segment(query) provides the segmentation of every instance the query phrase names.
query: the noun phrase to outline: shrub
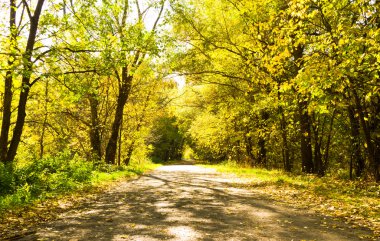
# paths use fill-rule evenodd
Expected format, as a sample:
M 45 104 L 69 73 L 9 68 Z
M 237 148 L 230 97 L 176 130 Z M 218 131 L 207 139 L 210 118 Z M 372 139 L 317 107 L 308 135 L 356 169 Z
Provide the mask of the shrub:
M 0 195 L 3 195 L 8 194 L 13 192 L 15 188 L 13 169 L 13 166 L 8 164 L 8 165 L 3 164 L 5 163 L 0 163 Z
M 75 189 L 82 183 L 90 182 L 94 168 L 94 165 L 75 155 L 72 155 L 68 150 L 55 156 L 32 161 L 26 165 L 13 168 L 12 166 L 7 166 L 0 162 L 0 208 L 12 205 L 27 203 L 34 199 L 39 198 L 56 193 L 60 193 Z

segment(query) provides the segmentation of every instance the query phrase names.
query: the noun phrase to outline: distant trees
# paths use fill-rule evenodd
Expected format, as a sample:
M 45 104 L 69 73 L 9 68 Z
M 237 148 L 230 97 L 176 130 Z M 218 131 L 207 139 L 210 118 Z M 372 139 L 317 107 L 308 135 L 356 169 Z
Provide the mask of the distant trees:
M 148 144 L 150 144 L 153 149 L 152 153 L 150 154 L 155 161 L 159 161 L 164 162 L 171 160 L 180 160 L 182 157 L 183 146 L 184 142 L 184 138 L 179 129 L 175 117 L 163 115 L 162 117 L 157 119 L 154 123 L 154 126 L 151 133 L 152 138 L 149 140 Z

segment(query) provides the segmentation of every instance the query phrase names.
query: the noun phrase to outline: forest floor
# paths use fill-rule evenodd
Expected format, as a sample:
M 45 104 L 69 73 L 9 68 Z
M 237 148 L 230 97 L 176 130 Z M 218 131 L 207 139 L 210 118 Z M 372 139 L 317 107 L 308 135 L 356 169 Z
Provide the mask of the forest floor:
M 265 195 L 252 188 L 248 189 L 237 186 L 236 183 L 243 183 L 247 181 L 232 174 L 221 173 L 211 169 L 182 163 L 181 165 L 169 165 L 160 167 L 150 173 L 133 180 L 120 181 L 113 185 L 105 191 L 86 196 L 74 205 L 68 200 L 62 201 L 61 206 L 68 206 L 56 216 L 48 221 L 14 232 L 12 237 L 8 235 L 8 240 L 235 240 L 372 240 L 373 234 L 370 230 L 358 227 L 354 228 L 343 222 L 333 218 L 319 215 L 307 209 L 291 207 L 280 201 L 271 200 Z

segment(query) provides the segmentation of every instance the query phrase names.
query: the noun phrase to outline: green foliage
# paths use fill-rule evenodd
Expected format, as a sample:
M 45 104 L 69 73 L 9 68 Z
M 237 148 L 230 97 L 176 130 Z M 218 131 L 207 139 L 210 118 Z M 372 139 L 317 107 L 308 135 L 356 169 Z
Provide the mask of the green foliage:
M 129 166 L 118 166 L 106 164 L 94 165 L 77 155 L 73 154 L 69 151 L 65 151 L 55 156 L 45 158 L 14 167 L 5 166 L 0 163 L 0 212 L 13 207 L 32 203 L 34 201 L 54 197 L 95 185 L 103 185 L 107 182 L 124 178 L 140 175 L 149 170 L 156 168 L 158 164 L 153 164 L 148 160 L 136 162 L 132 161 Z
M 5 164 L 0 162 L 0 195 L 4 195 L 10 193 L 14 191 L 15 183 L 13 172 L 13 166 L 9 164 Z
M 97 169 L 93 173 L 92 181 L 91 179 L 92 184 L 103 184 L 107 182 L 112 181 L 118 180 L 124 178 L 135 177 L 142 174 L 147 171 L 153 170 L 159 166 L 158 164 L 154 164 L 149 161 L 142 163 L 131 163 L 131 165 L 126 166 L 122 166 L 115 168 L 115 166 L 113 166 L 114 168 L 110 167 L 106 170 L 102 169 L 101 170 Z
M 178 125 L 175 117 L 166 115 L 156 119 L 154 126 L 151 133 L 151 137 L 147 144 L 151 145 L 153 149 L 150 155 L 155 162 L 166 162 L 172 160 L 176 160 L 181 159 L 182 155 L 183 143 L 183 136 L 178 127 Z
M 225 1 L 221 0 L 198 3 L 185 0 L 173 5 L 174 35 L 183 45 L 172 58 L 174 70 L 186 73 L 189 93 L 183 95 L 184 103 L 192 103 L 193 111 L 183 111 L 186 107 L 178 111 L 179 119 L 187 120 L 184 132 L 196 153 L 208 159 L 230 159 L 254 166 L 282 168 L 288 171 L 315 173 L 322 176 L 342 168 L 349 171 L 350 178 L 364 176 L 380 181 L 380 148 L 378 134 L 380 126 L 378 79 L 380 69 L 378 64 L 379 34 L 379 12 L 380 6 L 378 1 L 307 1 L 295 0 Z
M 39 160 L 35 160 L 23 166 L 17 166 L 13 169 L 4 167 L 4 165 L 1 166 L 1 180 L 5 180 L 5 182 L 1 182 L 5 192 L 1 193 L 0 202 L 1 202 L 0 207 L 7 207 L 8 205 L 12 205 L 28 203 L 37 198 L 42 198 L 77 189 L 80 185 L 88 184 L 91 180 L 94 167 L 91 163 L 75 155 L 72 155 L 68 150 L 55 156 L 44 158 Z
M 29 164 L 15 171 L 17 185 L 21 186 L 25 183 L 29 184 L 31 187 L 30 191 L 34 197 L 42 194 L 45 192 L 59 192 L 71 190 L 79 183 L 87 183 L 91 178 L 91 173 L 93 169 L 93 165 L 76 155 L 72 156 L 70 152 L 66 151 L 57 155 L 57 156 L 45 158 L 40 160 L 35 160 Z

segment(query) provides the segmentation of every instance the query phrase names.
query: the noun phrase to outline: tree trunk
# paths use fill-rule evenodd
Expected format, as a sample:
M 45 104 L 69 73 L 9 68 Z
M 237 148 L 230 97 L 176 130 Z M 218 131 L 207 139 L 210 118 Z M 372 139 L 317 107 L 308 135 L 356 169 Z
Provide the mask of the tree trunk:
M 308 173 L 313 173 L 313 167 L 314 167 L 313 163 L 312 154 L 311 135 L 310 118 L 307 109 L 307 101 L 303 101 L 301 100 L 298 107 L 299 109 L 300 130 L 301 148 L 302 171 Z
M 131 87 L 133 76 L 128 75 L 127 67 L 123 67 L 122 70 L 122 80 L 121 78 L 122 83 L 120 87 L 117 102 L 116 111 L 111 131 L 111 135 L 106 148 L 106 152 L 105 159 L 107 163 L 111 164 L 115 164 L 116 153 L 117 149 L 117 145 L 120 127 L 123 114 L 124 107 L 128 99 Z
M 321 147 L 321 143 L 317 140 L 315 141 L 314 150 L 314 164 L 315 166 L 313 172 L 314 170 L 314 173 L 321 177 L 324 176 L 325 172 L 322 158 Z M 318 135 L 316 135 L 315 138 L 318 139 Z
M 292 168 L 292 164 L 290 160 L 290 156 L 288 140 L 287 135 L 287 122 L 285 117 L 284 110 L 281 105 L 278 108 L 278 111 L 280 115 L 280 129 L 282 140 L 282 152 L 283 158 L 284 170 L 287 172 L 291 172 Z M 280 96 L 280 92 L 278 91 L 278 100 L 280 103 L 281 99 Z M 278 89 L 280 88 L 280 85 L 278 85 Z
M 261 166 L 266 167 L 266 159 L 267 159 L 266 155 L 267 151 L 265 146 L 266 142 L 264 138 L 263 137 L 259 137 L 258 140 L 259 151 L 258 158 L 258 164 Z
M 124 163 L 125 165 L 129 165 L 131 158 L 134 148 L 134 140 L 128 148 L 127 155 L 125 159 L 124 158 Z
M 96 95 L 92 93 L 89 97 L 91 116 L 91 122 L 90 139 L 92 150 L 92 151 L 93 158 L 97 158 L 95 159 L 100 160 L 102 156 L 101 145 L 100 129 L 98 112 L 99 102 Z
M 8 142 L 9 134 L 9 133 L 11 122 L 11 106 L 13 94 L 12 91 L 12 81 L 13 83 L 12 75 L 11 71 L 7 71 L 5 79 L 5 86 L 3 102 L 3 116 L 1 129 L 0 142 L 0 161 L 5 163 L 6 162 L 11 161 L 7 159 Z
M 280 130 L 282 141 L 282 154 L 284 169 L 287 172 L 291 172 L 292 168 L 292 164 L 290 160 L 290 154 L 288 141 L 287 130 L 287 123 L 284 112 L 284 109 L 281 104 L 279 104 L 278 107 L 278 113 L 280 116 Z M 281 102 L 281 94 L 280 90 L 281 86 L 281 82 L 277 79 L 277 95 L 278 103 L 282 103 Z
M 123 121 L 123 114 L 122 117 L 121 122 L 119 130 L 118 145 L 118 150 L 117 161 L 117 165 L 120 166 L 121 164 L 121 156 L 122 142 L 121 135 L 122 137 Z
M 374 158 L 374 165 L 375 171 L 374 169 L 376 181 L 379 182 L 380 182 L 380 137 L 375 137 L 374 140 L 375 151 Z
M 21 138 L 22 133 L 25 122 L 26 112 L 26 106 L 30 89 L 32 86 L 30 83 L 31 76 L 33 68 L 32 55 L 36 39 L 39 21 L 43 5 L 45 0 L 38 0 L 34 13 L 30 20 L 30 29 L 25 52 L 23 56 L 23 65 L 22 88 L 19 100 L 17 116 L 16 123 L 13 133 L 12 139 L 8 150 L 6 159 L 10 162 L 14 161 Z
M 252 137 L 250 136 L 245 135 L 245 145 L 246 153 L 249 159 L 249 164 L 250 166 L 254 166 L 255 164 L 255 157 L 252 152 L 253 146 L 252 142 Z
M 315 124 L 311 126 L 314 136 L 313 135 L 314 144 L 314 148 L 312 148 L 314 152 L 313 161 L 314 159 L 314 167 L 313 172 L 319 176 L 323 176 L 324 174 L 324 167 L 322 157 L 322 152 L 321 152 L 323 136 L 324 135 L 323 131 L 323 127 L 324 123 L 320 124 L 315 120 L 313 120 Z M 320 129 L 322 129 L 321 133 L 320 134 Z M 320 135 L 322 136 L 320 139 Z
M 380 153 L 380 149 L 376 150 L 378 148 L 380 148 L 375 141 L 373 143 L 371 136 L 371 131 L 366 120 L 367 118 L 368 120 L 368 114 L 364 109 L 362 105 L 358 95 L 356 91 L 353 88 L 353 93 L 357 110 L 358 110 L 359 117 L 359 121 L 363 130 L 365 139 L 367 152 L 370 166 L 371 170 L 376 181 L 379 182 L 380 180 L 380 157 L 378 157 Z
M 350 141 L 351 139 L 352 156 L 353 162 L 351 166 L 352 170 L 354 167 L 355 171 L 355 176 L 357 177 L 361 177 L 363 173 L 365 166 L 365 161 L 363 157 L 361 152 L 360 133 L 360 124 L 358 118 L 355 117 L 355 111 L 354 107 L 350 106 L 348 109 L 348 114 L 350 122 L 350 130 L 351 134 Z
M 371 103 L 372 107 L 370 122 L 370 125 L 369 125 L 371 133 L 373 133 L 374 162 L 373 164 L 374 170 L 374 174 L 377 182 L 380 182 L 380 134 L 379 136 L 380 130 L 380 98 L 378 95 L 376 99 L 375 97 Z
M 281 117 L 280 124 L 281 130 L 282 142 L 283 156 L 284 170 L 287 172 L 291 172 L 292 170 L 292 166 L 293 166 L 290 159 L 289 145 L 288 143 L 286 127 L 286 121 L 285 117 L 283 113 L 281 113 Z
M 20 142 L 24 124 L 25 124 L 26 112 L 26 106 L 29 93 L 30 89 L 30 87 L 24 87 L 23 91 L 21 92 L 18 107 L 17 118 L 15 127 L 13 131 L 13 136 L 7 154 L 7 160 L 11 162 L 13 162 L 17 152 L 18 147 Z
M 265 138 L 267 129 L 267 123 L 266 123 L 270 116 L 268 111 L 264 109 L 260 111 L 260 115 L 261 121 L 260 128 L 262 132 L 259 136 L 258 139 L 259 152 L 258 159 L 258 163 L 262 166 L 266 167 L 267 163 L 267 157 L 266 142 Z
M 331 144 L 331 141 L 333 129 L 334 120 L 335 120 L 336 109 L 334 109 L 333 113 L 332 113 L 330 122 L 329 127 L 329 131 L 328 131 L 326 144 L 323 155 L 323 167 L 324 173 L 327 169 L 329 164 L 329 152 Z
M 13 82 L 12 71 L 11 69 L 6 72 L 5 79 L 4 91 L 3 104 L 3 110 L 1 130 L 0 139 L 0 162 L 7 162 L 7 155 L 8 145 L 9 133 L 11 122 L 11 109 L 13 94 L 12 90 Z M 16 5 L 15 0 L 10 0 L 10 17 L 9 26 L 10 34 L 11 52 L 16 44 L 16 36 L 17 38 L 16 29 Z M 14 59 L 9 58 L 8 63 L 9 68 L 12 68 L 13 62 L 14 64 Z
M 49 83 L 50 82 L 46 81 L 45 88 L 45 95 L 44 112 L 44 117 L 43 122 L 41 128 L 41 133 L 39 143 L 40 149 L 39 158 L 42 159 L 44 154 L 44 140 L 46 128 L 48 116 L 48 100 L 49 102 L 48 95 Z

